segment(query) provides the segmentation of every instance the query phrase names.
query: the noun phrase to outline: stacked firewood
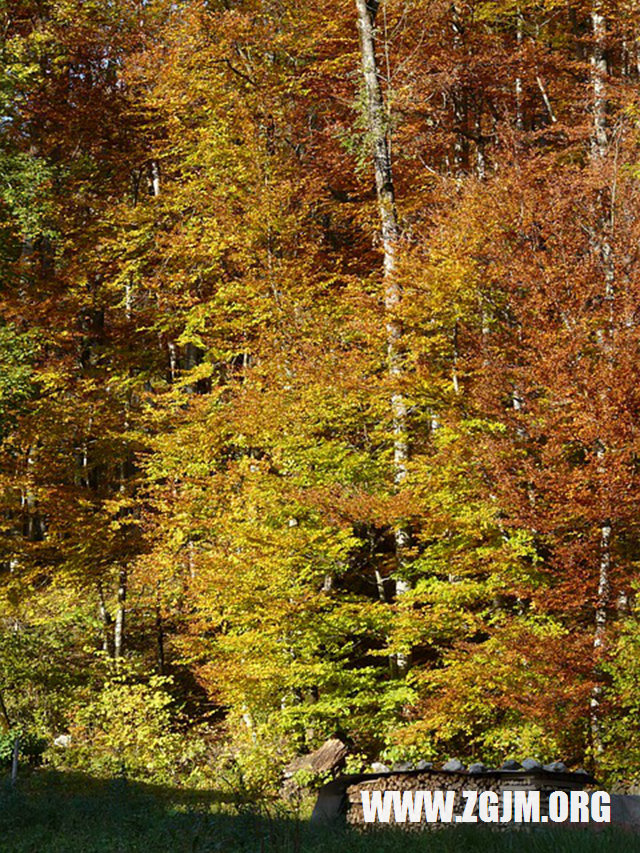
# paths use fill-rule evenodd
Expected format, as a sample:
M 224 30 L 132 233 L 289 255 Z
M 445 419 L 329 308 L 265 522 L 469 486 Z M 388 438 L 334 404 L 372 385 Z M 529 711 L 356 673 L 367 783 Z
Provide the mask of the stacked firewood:
M 548 815 L 548 796 L 553 791 L 594 790 L 593 779 L 585 773 L 556 772 L 542 768 L 530 771 L 524 769 L 484 771 L 479 773 L 460 771 L 429 769 L 422 770 L 376 773 L 345 780 L 345 807 L 347 823 L 358 826 L 373 826 L 364 822 L 361 793 L 365 791 L 411 791 L 455 791 L 454 815 L 462 815 L 467 800 L 462 795 L 462 791 L 491 791 L 497 793 L 502 810 L 503 793 L 507 791 L 540 791 L 540 815 Z M 447 825 L 442 823 L 428 823 L 423 820 L 419 823 L 408 822 L 399 824 L 406 829 L 436 829 Z M 505 828 L 507 824 L 489 824 L 495 828 Z M 393 809 L 389 822 L 394 823 Z M 477 806 L 473 813 L 477 814 Z

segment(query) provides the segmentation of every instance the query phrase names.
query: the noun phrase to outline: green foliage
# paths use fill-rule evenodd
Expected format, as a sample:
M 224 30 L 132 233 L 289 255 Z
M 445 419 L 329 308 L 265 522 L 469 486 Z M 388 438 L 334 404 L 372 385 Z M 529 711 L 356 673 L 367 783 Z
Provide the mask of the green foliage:
M 36 765 L 40 763 L 47 746 L 47 741 L 33 732 L 23 731 L 19 729 L 11 729 L 0 733 L 0 764 L 8 768 L 12 762 L 16 738 L 18 738 L 19 749 L 18 756 L 19 764 L 25 762 Z
M 605 752 L 602 761 L 603 771 L 614 780 L 621 780 L 628 784 L 635 785 L 640 783 L 640 682 L 640 662 L 639 658 L 640 644 L 638 629 L 638 613 L 635 613 L 624 621 L 619 634 L 602 663 L 602 668 L 611 681 L 606 694 L 611 707 L 607 721 L 607 728 L 604 736 Z
M 82 652 L 82 640 L 91 626 L 86 609 L 71 602 L 69 596 L 52 589 L 39 602 L 39 606 L 31 610 L 21 597 L 26 592 L 15 577 L 15 586 L 3 588 L 6 599 L 2 602 L 0 640 L 0 687 L 11 725 L 28 738 L 32 736 L 50 739 L 64 729 L 71 710 L 86 701 L 91 678 L 87 678 L 87 667 L 92 659 Z
M 26 402 L 36 393 L 37 387 L 34 374 L 33 363 L 38 351 L 38 346 L 35 336 L 30 332 L 20 333 L 13 325 L 0 325 L 0 437 L 6 433 L 24 409 Z
M 226 748 L 220 758 L 217 774 L 222 784 L 222 789 L 229 792 L 235 801 L 247 807 L 257 803 L 274 800 L 278 795 L 282 781 L 282 774 L 285 764 L 292 758 L 293 752 L 289 738 L 277 718 L 257 725 L 246 713 L 242 718 L 235 720 L 231 717 Z
M 164 782 L 186 776 L 185 772 L 193 758 L 193 745 L 176 730 L 175 701 L 168 691 L 172 679 L 153 675 L 146 683 L 132 680 L 131 674 L 116 671 L 105 683 L 99 693 L 91 700 L 76 710 L 70 721 L 71 744 L 56 760 L 66 767 L 90 772 L 98 776 L 120 775 L 127 778 Z
M 53 239 L 57 235 L 51 224 L 54 211 L 54 202 L 51 191 L 51 185 L 55 176 L 54 169 L 40 158 L 21 153 L 9 154 L 0 153 L 0 199 L 15 223 L 16 229 L 22 240 L 32 242 L 37 238 Z

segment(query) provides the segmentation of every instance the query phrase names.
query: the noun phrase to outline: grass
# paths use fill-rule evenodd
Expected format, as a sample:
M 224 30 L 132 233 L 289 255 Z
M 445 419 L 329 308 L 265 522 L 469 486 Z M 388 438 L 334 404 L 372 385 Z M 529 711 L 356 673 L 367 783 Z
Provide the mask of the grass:
M 514 832 L 496 833 L 474 827 L 459 827 L 432 833 L 408 833 L 395 829 L 379 830 L 363 834 L 340 827 L 313 827 L 306 821 L 287 814 L 262 814 L 237 807 L 216 792 L 189 792 L 130 783 L 123 780 L 100 781 L 78 774 L 62 774 L 39 771 L 20 781 L 16 791 L 7 786 L 0 789 L 0 853 L 176 853 L 218 851 L 222 853 L 394 853 L 576 853 L 640 853 L 640 838 L 611 828 L 601 832 L 544 829 L 532 833 Z

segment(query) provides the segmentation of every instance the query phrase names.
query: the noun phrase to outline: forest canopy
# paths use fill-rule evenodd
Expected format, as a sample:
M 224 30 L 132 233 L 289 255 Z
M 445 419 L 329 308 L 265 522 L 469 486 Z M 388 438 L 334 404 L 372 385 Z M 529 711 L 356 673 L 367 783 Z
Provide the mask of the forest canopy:
M 531 754 L 635 781 L 640 760 L 640 633 L 636 596 L 640 561 L 640 10 L 628 0 L 469 0 L 334 0 L 330 5 L 298 0 L 5 0 L 0 5 L 0 648 L 0 750 L 19 731 L 24 747 L 70 733 L 67 749 L 47 748 L 45 760 L 102 774 L 125 772 L 136 777 L 202 782 L 212 761 L 233 763 L 256 788 L 272 785 L 272 769 L 336 734 L 348 742 L 354 761 L 426 757 L 492 761 Z

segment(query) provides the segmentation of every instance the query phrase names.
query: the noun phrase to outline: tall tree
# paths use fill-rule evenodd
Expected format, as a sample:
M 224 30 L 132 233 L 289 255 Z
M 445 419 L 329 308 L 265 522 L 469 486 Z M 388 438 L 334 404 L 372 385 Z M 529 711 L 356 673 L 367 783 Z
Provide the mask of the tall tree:
M 402 290 L 397 268 L 397 253 L 399 249 L 400 231 L 397 214 L 390 146 L 390 118 L 384 103 L 376 53 L 376 36 L 375 23 L 380 4 L 379 0 L 356 0 L 357 20 L 360 39 L 362 69 L 366 98 L 366 111 L 373 161 L 380 222 L 380 231 L 383 253 L 383 278 L 388 368 L 391 381 L 391 406 L 393 418 L 393 460 L 395 485 L 400 488 L 406 479 L 409 448 L 407 417 L 407 406 L 402 386 L 404 371 L 403 335 L 400 307 Z M 397 564 L 396 596 L 409 592 L 410 586 L 406 573 L 407 551 L 411 539 L 405 520 L 396 523 L 394 532 Z M 404 653 L 395 653 L 394 663 L 399 675 L 405 675 L 409 667 L 409 656 Z

